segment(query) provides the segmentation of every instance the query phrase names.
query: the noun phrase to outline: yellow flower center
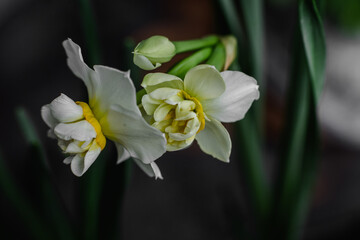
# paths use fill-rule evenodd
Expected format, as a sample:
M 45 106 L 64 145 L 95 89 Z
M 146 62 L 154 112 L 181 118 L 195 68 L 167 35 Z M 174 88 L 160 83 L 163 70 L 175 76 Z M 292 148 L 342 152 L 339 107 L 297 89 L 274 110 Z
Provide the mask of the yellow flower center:
M 205 118 L 202 106 L 200 102 L 194 97 L 192 97 L 187 93 L 184 91 L 182 89 L 180 93 L 179 91 L 179 95 L 183 97 L 184 99 L 193 101 L 195 104 L 196 105 L 195 110 L 198 118 L 200 122 L 200 126 L 197 132 L 198 133 L 202 130 L 204 129 L 205 125 Z
M 101 130 L 101 127 L 98 121 L 93 114 L 93 113 L 88 104 L 84 102 L 77 101 L 76 104 L 82 107 L 83 111 L 83 114 L 85 118 L 94 128 L 96 132 L 96 139 L 95 139 L 97 143 L 100 147 L 103 150 L 106 144 L 106 139 Z

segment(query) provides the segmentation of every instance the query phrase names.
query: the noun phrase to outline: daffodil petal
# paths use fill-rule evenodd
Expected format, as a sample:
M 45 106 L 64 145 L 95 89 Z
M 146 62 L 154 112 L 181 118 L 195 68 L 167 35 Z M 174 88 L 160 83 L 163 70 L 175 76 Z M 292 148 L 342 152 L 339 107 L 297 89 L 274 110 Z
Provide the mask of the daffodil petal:
M 72 155 L 67 157 L 63 160 L 63 162 L 64 164 L 69 165 L 74 157 L 74 155 Z
M 171 110 L 175 108 L 174 106 L 164 103 L 163 103 L 159 106 L 158 106 L 154 112 L 154 114 L 153 116 L 155 121 L 161 121 L 165 120 L 166 116 L 168 115 Z
M 77 105 L 73 100 L 64 94 L 61 94 L 60 96 L 56 98 L 50 103 L 50 107 L 52 116 L 60 122 L 65 123 L 72 122 L 83 119 L 84 118 L 83 114 L 83 110 L 81 106 Z
M 88 141 L 96 137 L 96 133 L 94 128 L 88 121 L 84 120 L 81 121 L 73 123 L 61 123 L 56 126 L 54 130 L 55 135 L 59 138 L 63 140 L 68 140 L 66 141 L 73 139 L 81 141 Z
M 169 137 L 170 137 L 174 140 L 178 141 L 182 141 L 187 139 L 190 138 L 196 134 L 200 126 L 200 123 L 198 119 L 196 118 L 193 119 L 188 121 L 188 122 L 185 128 L 184 133 L 181 133 L 177 132 L 173 133 L 169 132 Z M 166 128 L 165 131 L 167 130 Z M 170 127 L 171 129 L 171 126 Z
M 211 119 L 211 121 L 206 121 L 205 128 L 196 135 L 196 139 L 202 151 L 224 162 L 229 162 L 229 159 L 231 151 L 231 140 L 229 134 L 225 128 L 220 122 L 215 119 Z
M 131 111 L 137 111 L 140 115 L 140 111 L 137 106 L 136 101 L 136 91 L 133 83 L 130 77 L 130 71 L 125 72 L 112 68 L 98 65 L 93 67 L 94 68 L 99 80 L 99 85 L 95 93 L 94 99 L 90 101 L 90 106 L 95 116 L 99 119 L 105 114 L 112 104 L 120 105 L 125 108 Z
M 116 164 L 119 164 L 128 159 L 131 157 L 129 152 L 120 144 L 119 143 L 115 143 L 115 144 L 117 151 L 117 160 Z
M 219 98 L 210 100 L 202 101 L 202 105 L 204 110 L 208 116 L 216 119 L 222 122 L 234 122 L 239 120 L 243 118 L 250 107 L 253 101 L 259 99 L 259 92 L 257 83 L 255 79 L 241 72 L 235 71 L 225 71 L 221 73 L 226 84 L 226 90 Z
M 79 46 L 70 39 L 68 39 L 63 42 L 63 46 L 66 52 L 68 58 L 67 61 L 69 67 L 72 71 L 78 78 L 82 79 L 86 86 L 88 91 L 90 101 L 92 99 L 94 95 L 94 91 L 97 89 L 98 85 L 98 80 L 96 76 L 95 77 L 95 72 L 85 64 L 82 56 L 81 49 Z
M 119 105 L 113 105 L 110 109 L 105 118 L 101 119 L 100 122 L 104 135 L 113 141 L 120 144 L 125 147 L 132 157 L 142 160 L 145 163 L 150 163 L 160 157 L 166 150 L 165 146 L 166 144 L 166 140 L 162 132 L 151 126 L 143 119 L 141 115 L 134 112 L 131 112 Z
M 156 100 L 166 100 L 175 96 L 175 97 L 179 97 L 178 94 L 182 91 L 178 89 L 168 88 L 160 88 L 155 90 L 150 93 L 149 94 L 150 97 Z M 169 104 L 172 104 L 170 103 L 166 102 Z M 176 104 L 175 101 L 174 104 Z
M 83 154 L 76 154 L 72 159 L 70 165 L 72 171 L 74 175 L 79 177 L 83 175 L 84 165 L 84 158 Z
M 163 179 L 161 172 L 158 166 L 155 162 L 151 162 L 153 163 L 150 163 L 150 165 L 155 175 L 155 179 Z
M 146 164 L 141 161 L 141 160 L 134 158 L 135 163 L 150 177 L 155 177 L 156 179 L 158 178 L 163 179 L 163 178 L 161 174 L 160 170 L 156 164 L 155 162 L 149 163 L 151 164 Z
M 71 141 L 67 146 L 65 150 L 66 153 L 79 153 L 87 151 L 88 148 L 82 146 L 84 145 L 82 141 L 81 142 L 79 141 Z
M 41 116 L 44 121 L 47 125 L 48 127 L 53 128 L 59 123 L 52 115 L 51 113 L 50 104 L 49 104 L 42 106 L 41 111 Z
M 150 73 L 146 75 L 145 76 L 141 85 L 145 89 L 148 94 L 156 89 L 165 87 L 183 90 L 183 81 L 179 78 L 176 76 L 164 73 Z
M 79 177 L 83 175 L 98 157 L 101 151 L 101 149 L 97 144 L 94 140 L 90 148 L 85 155 L 84 157 L 83 154 L 79 154 L 75 155 L 71 162 L 71 169 L 74 175 L 75 175 Z
M 153 70 L 161 66 L 161 64 L 160 63 L 156 63 L 155 65 L 146 57 L 140 54 L 134 53 L 134 59 L 133 57 L 134 64 L 141 68 L 141 69 L 146 70 Z
M 142 105 L 147 115 L 152 115 L 156 109 L 162 102 L 161 100 L 157 100 L 150 97 L 151 96 L 147 94 L 142 97 Z
M 202 64 L 204 65 L 199 65 L 189 70 L 185 76 L 184 83 L 184 90 L 193 97 L 197 98 L 199 100 L 212 99 L 217 97 L 221 95 L 225 90 L 225 84 L 223 79 L 219 72 L 218 72 L 214 66 L 208 65 Z

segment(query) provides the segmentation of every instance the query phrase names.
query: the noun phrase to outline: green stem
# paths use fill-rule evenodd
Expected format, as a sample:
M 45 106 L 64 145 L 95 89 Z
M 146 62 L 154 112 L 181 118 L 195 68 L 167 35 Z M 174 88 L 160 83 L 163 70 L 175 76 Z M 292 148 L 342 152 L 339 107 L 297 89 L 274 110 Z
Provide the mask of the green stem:
M 89 65 L 93 65 L 98 64 L 101 62 L 101 57 L 99 45 L 99 41 L 97 35 L 96 24 L 92 5 L 89 0 L 78 0 L 78 2 L 80 10 L 81 20 L 82 26 L 84 33 L 86 48 L 88 49 L 89 59 L 88 61 Z
M 237 123 L 236 122 L 237 136 L 241 145 L 241 153 L 243 157 L 242 161 L 241 170 L 245 174 L 246 183 L 248 186 L 251 205 L 253 205 L 258 227 L 262 227 L 262 226 L 267 218 L 269 211 L 270 199 L 270 195 L 263 166 L 261 155 L 261 146 L 260 146 L 255 122 L 252 119 L 250 115 Z
M 84 238 L 88 240 L 93 239 L 98 239 L 99 233 L 98 223 L 99 217 L 99 205 L 101 192 L 106 160 L 100 155 L 99 159 L 95 162 L 91 168 L 82 179 L 82 182 L 84 190 L 84 197 L 83 201 L 84 211 L 83 215 L 84 219 L 83 234 Z M 89 64 L 92 65 L 100 63 L 100 50 L 94 13 L 90 0 L 78 0 L 80 8 L 81 17 L 85 40 L 89 55 Z
M 174 41 L 173 44 L 175 45 L 176 49 L 176 54 L 196 50 L 207 47 L 210 47 L 218 43 L 219 39 L 217 36 L 213 35 L 199 39 L 190 40 L 182 41 Z
M 168 74 L 174 75 L 179 77 L 183 79 L 186 73 L 192 68 L 203 62 L 209 58 L 212 52 L 212 48 L 208 47 L 202 49 L 198 51 L 186 58 L 182 60 L 175 65 L 169 70 Z
M 206 64 L 213 65 L 218 71 L 222 71 L 225 63 L 226 58 L 226 54 L 225 47 L 222 42 L 218 42 L 214 48 L 214 49 L 210 57 L 207 61 Z

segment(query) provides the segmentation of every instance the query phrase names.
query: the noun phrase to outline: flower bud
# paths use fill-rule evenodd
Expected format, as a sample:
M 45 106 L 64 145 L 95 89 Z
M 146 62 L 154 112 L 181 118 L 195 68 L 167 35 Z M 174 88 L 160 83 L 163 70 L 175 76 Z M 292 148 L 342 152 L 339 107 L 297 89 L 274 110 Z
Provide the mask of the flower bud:
M 136 47 L 134 51 L 134 56 L 133 60 L 135 65 L 145 70 L 152 70 L 161 66 L 161 64 L 170 61 L 176 53 L 176 49 L 174 44 L 167 38 L 163 36 L 153 36 L 149 38 L 140 42 Z
M 224 70 L 227 70 L 235 59 L 236 58 L 237 46 L 237 41 L 235 37 L 231 35 L 227 36 L 225 36 L 220 38 L 221 41 L 225 47 L 226 57 L 224 68 Z

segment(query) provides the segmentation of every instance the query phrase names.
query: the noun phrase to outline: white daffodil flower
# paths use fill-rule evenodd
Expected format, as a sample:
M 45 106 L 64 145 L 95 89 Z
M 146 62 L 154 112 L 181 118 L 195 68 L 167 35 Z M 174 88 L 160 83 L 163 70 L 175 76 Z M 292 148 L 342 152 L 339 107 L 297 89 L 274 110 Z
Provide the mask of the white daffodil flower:
M 150 123 L 165 134 L 167 142 L 167 150 L 170 151 L 180 150 L 188 146 L 196 139 L 202 151 L 224 162 L 229 162 L 231 150 L 231 140 L 227 131 L 220 122 L 234 122 L 243 118 L 250 107 L 253 101 L 259 98 L 258 86 L 255 79 L 241 72 L 235 71 L 230 71 L 218 72 L 215 67 L 208 65 L 199 65 L 188 71 L 183 81 L 179 78 L 175 76 L 163 73 L 151 73 L 146 75 L 142 84 L 147 93 L 142 98 L 142 106 L 147 115 L 151 116 Z
M 59 147 L 70 156 L 64 159 L 64 163 L 71 165 L 72 172 L 77 176 L 82 176 L 96 159 L 106 144 L 106 138 L 114 141 L 118 152 L 118 164 L 131 157 L 151 177 L 162 178 L 160 171 L 154 161 L 166 151 L 166 140 L 163 133 L 148 124 L 143 118 L 139 109 L 136 104 L 136 91 L 128 73 L 104 66 L 96 65 L 93 70 L 86 65 L 83 60 L 80 47 L 68 38 L 63 44 L 68 58 L 67 64 L 76 76 L 83 80 L 88 90 L 89 104 L 82 102 L 75 102 L 68 97 L 62 94 L 50 103 L 42 107 L 41 114 L 44 121 L 50 127 L 49 136 L 57 139 Z

